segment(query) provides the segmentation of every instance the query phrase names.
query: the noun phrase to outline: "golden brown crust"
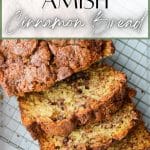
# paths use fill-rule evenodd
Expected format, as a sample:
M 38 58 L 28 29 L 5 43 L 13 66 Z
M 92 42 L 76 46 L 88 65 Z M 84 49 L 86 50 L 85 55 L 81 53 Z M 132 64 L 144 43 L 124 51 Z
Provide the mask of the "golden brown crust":
M 0 83 L 3 88 L 9 95 L 13 95 L 22 96 L 26 93 L 33 92 L 38 92 L 47 89 L 56 83 L 56 82 L 64 79 L 75 73 L 88 68 L 90 65 L 104 57 L 114 54 L 114 48 L 111 40 L 106 41 L 98 40 L 54 40 L 50 41 L 32 40 L 2 40 L 0 44 Z
M 21 113 L 22 119 L 23 124 L 29 129 L 33 127 L 32 124 L 36 125 L 40 128 L 39 129 L 46 133 L 48 133 L 52 135 L 56 135 L 65 136 L 67 135 L 76 128 L 82 126 L 86 124 L 89 124 L 101 121 L 110 118 L 112 114 L 116 112 L 122 105 L 124 101 L 124 97 L 129 93 L 126 93 L 126 78 L 125 74 L 119 72 L 115 74 L 117 74 L 117 78 L 119 81 L 118 80 L 117 85 L 114 89 L 114 87 L 113 83 L 111 87 L 109 87 L 111 92 L 110 94 L 105 96 L 101 99 L 96 100 L 90 99 L 87 100 L 86 104 L 83 109 L 81 109 L 75 112 L 68 118 L 62 119 L 55 121 L 47 117 L 43 117 L 37 116 L 37 118 L 35 119 L 31 119 L 27 116 L 26 111 L 26 103 L 27 99 L 29 101 L 31 99 L 28 99 L 30 97 L 25 98 L 19 97 L 19 105 Z M 106 66 L 108 65 L 102 65 L 110 69 L 112 69 L 113 68 Z M 98 67 L 96 64 L 94 67 Z M 34 138 L 36 138 L 35 135 Z

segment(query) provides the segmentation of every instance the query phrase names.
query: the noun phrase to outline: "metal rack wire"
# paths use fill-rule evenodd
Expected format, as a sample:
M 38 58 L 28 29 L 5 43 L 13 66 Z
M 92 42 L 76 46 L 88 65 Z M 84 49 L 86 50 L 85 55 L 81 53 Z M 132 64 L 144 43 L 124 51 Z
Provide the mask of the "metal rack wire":
M 134 98 L 134 102 L 139 110 L 142 112 L 144 121 L 145 121 L 147 127 L 150 129 L 150 40 L 137 40 L 129 39 L 123 40 L 119 39 L 121 40 L 114 40 L 114 43 L 116 47 L 116 52 L 114 56 L 105 60 L 108 63 L 112 65 L 117 69 L 122 71 L 126 73 L 128 77 L 128 85 L 135 88 L 137 90 L 137 94 L 135 100 Z M 0 140 L 6 143 L 7 143 L 13 147 L 20 150 L 39 150 L 38 145 L 36 141 L 33 141 L 31 137 L 24 127 L 22 126 L 20 118 L 20 114 L 18 109 L 18 105 L 15 97 L 13 97 L 9 98 L 5 96 L 1 102 L 0 100 Z M 2 149 L 5 150 L 9 150 L 7 149 Z

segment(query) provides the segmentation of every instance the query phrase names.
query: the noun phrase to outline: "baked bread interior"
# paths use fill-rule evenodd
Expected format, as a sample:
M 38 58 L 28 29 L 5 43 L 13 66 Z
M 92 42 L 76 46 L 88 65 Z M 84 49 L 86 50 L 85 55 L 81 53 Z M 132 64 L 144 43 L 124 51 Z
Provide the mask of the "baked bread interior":
M 118 141 L 113 143 L 112 146 L 109 147 L 108 150 L 149 150 L 150 148 L 150 134 L 146 128 L 145 127 L 143 122 L 141 121 L 135 129 L 130 133 L 129 134 L 128 136 L 123 139 L 124 140 Z
M 112 115 L 111 120 L 106 121 L 99 123 L 90 125 L 86 125 L 80 128 L 75 130 L 69 135 L 65 137 L 59 136 L 52 136 L 48 134 L 40 134 L 38 138 L 40 144 L 41 150 L 87 150 L 91 149 L 93 150 L 102 149 L 106 149 L 111 145 L 113 141 L 119 141 L 123 139 L 128 133 L 134 127 L 138 121 L 139 116 L 135 109 L 134 105 L 130 102 L 126 102 L 122 108 L 114 114 Z
M 39 129 L 43 131 L 52 135 L 56 135 L 65 136 L 71 133 L 71 131 L 78 127 L 88 124 L 98 122 L 107 119 L 121 107 L 123 103 L 124 99 L 126 95 L 126 76 L 124 73 L 117 71 L 111 67 L 106 65 L 102 65 L 96 64 L 89 69 L 80 73 L 74 75 L 70 78 L 64 81 L 59 83 L 50 89 L 43 92 L 27 94 L 25 97 L 19 97 L 19 104 L 22 117 L 22 121 L 25 126 L 30 130 L 33 124 L 39 127 Z

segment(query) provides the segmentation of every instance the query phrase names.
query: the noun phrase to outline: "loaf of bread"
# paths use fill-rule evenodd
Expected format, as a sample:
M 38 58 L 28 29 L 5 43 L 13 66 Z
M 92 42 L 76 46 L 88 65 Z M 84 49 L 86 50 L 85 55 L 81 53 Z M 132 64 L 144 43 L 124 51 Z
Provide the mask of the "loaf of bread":
M 150 148 L 150 134 L 145 127 L 143 122 L 140 122 L 136 128 L 135 128 L 133 132 L 129 133 L 129 135 L 122 140 L 120 141 L 115 142 L 107 149 L 110 150 L 149 150 Z
M 150 149 L 150 134 L 146 129 L 140 117 L 139 112 L 135 110 L 134 104 L 131 102 L 131 98 L 135 95 L 135 91 L 127 87 L 127 80 L 125 74 L 107 65 L 104 65 L 96 62 L 105 57 L 112 55 L 114 52 L 114 48 L 111 40 L 38 40 L 33 39 L 29 40 L 0 40 L 0 84 L 8 95 L 14 95 L 18 96 L 19 108 L 20 108 L 22 121 L 33 137 L 33 138 L 38 140 L 41 150 L 124 150 L 146 150 Z
M 22 117 L 22 121 L 24 125 L 28 128 L 33 125 L 37 124 L 41 130 L 52 135 L 56 135 L 65 136 L 69 134 L 73 130 L 78 127 L 82 126 L 89 123 L 98 122 L 110 117 L 114 113 L 122 106 L 124 98 L 126 95 L 126 75 L 123 73 L 115 70 L 111 67 L 104 65 L 95 64 L 91 68 L 87 70 L 74 75 L 68 79 L 64 81 L 59 83 L 53 87 L 46 91 L 38 93 L 34 93 L 28 94 L 24 97 L 19 97 L 19 104 Z
M 135 110 L 134 105 L 130 102 L 128 102 L 123 105 L 122 109 L 121 109 L 114 114 L 112 115 L 111 120 L 100 123 L 90 125 L 86 125 L 80 128 L 75 130 L 69 135 L 64 137 L 60 136 L 52 136 L 48 134 L 41 134 L 40 132 L 38 139 L 40 144 L 41 150 L 92 150 L 103 150 L 108 148 L 112 143 L 114 141 L 122 140 L 128 133 L 136 124 L 138 121 L 138 114 Z M 33 127 L 32 131 L 37 132 L 34 127 Z
M 70 76 L 74 73 L 87 69 L 90 65 L 97 61 L 98 61 L 104 57 L 112 55 L 114 53 L 114 49 L 112 41 L 108 40 L 104 41 L 100 40 L 44 40 L 23 40 L 17 39 L 19 40 L 4 40 L 0 41 L 0 84 L 4 90 L 8 95 L 13 95 L 22 96 L 26 93 L 33 92 L 39 92 L 47 89 L 52 86 L 57 82 L 62 80 Z

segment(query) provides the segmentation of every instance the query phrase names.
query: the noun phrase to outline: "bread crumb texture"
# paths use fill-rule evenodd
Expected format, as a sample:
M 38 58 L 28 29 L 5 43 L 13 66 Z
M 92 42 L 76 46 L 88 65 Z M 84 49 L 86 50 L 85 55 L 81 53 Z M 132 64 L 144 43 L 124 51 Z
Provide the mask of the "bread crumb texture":
M 125 74 L 115 70 L 111 67 L 104 65 L 97 65 L 99 64 L 93 66 L 88 70 L 82 72 L 72 76 L 72 77 L 64 81 L 59 83 L 53 87 L 46 91 L 38 93 L 27 94 L 25 97 L 19 97 L 19 104 L 21 112 L 23 124 L 29 128 L 33 123 L 38 125 L 41 129 L 47 133 L 51 133 L 53 135 L 66 135 L 70 133 L 74 128 L 87 124 L 91 122 L 97 122 L 110 117 L 112 113 L 115 113 L 122 105 L 126 95 L 126 78 Z
M 70 135 L 66 137 L 56 136 L 51 136 L 48 134 L 42 134 L 38 137 L 41 148 L 41 150 L 68 150 L 66 149 L 73 150 L 83 150 L 94 149 L 92 150 L 99 149 L 107 149 L 111 144 L 114 141 L 120 140 L 124 138 L 128 133 L 135 125 L 138 119 L 138 115 L 134 109 L 134 107 L 132 103 L 128 103 L 124 105 L 122 109 L 121 109 L 113 115 L 111 120 L 100 123 L 89 125 L 85 125 L 85 126 L 75 130 Z

